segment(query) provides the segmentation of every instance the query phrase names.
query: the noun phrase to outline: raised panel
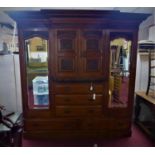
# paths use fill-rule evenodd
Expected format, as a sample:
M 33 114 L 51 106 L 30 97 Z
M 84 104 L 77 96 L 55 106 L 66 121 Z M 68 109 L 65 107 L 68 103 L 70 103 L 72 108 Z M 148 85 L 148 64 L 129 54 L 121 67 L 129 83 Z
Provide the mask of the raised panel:
M 77 42 L 76 37 L 76 31 L 70 30 L 58 30 L 57 33 L 58 45 L 57 43 L 58 48 L 58 52 L 75 52 L 76 50 L 76 46 Z
M 78 51 L 77 49 L 78 45 L 77 34 L 77 30 L 67 29 L 59 29 L 55 30 L 56 39 L 55 53 L 55 58 L 56 66 L 55 71 L 56 69 L 56 75 L 55 79 L 58 78 L 58 79 L 65 78 L 74 78 L 77 74 L 77 70 L 78 66 L 77 61 Z
M 97 39 L 91 38 L 93 39 L 87 39 L 86 42 L 86 50 L 98 51 L 99 49 L 99 40 Z
M 71 72 L 75 71 L 74 62 L 74 60 L 70 58 L 71 59 L 67 58 L 59 58 L 59 72 Z
M 102 43 L 101 44 L 102 36 L 102 31 L 90 30 L 84 30 L 82 34 L 83 39 L 82 43 L 83 45 L 82 49 L 83 48 L 82 52 L 84 51 L 89 53 L 91 52 L 95 53 L 98 52 L 102 52 L 102 47 L 101 49 Z
M 71 39 L 60 39 L 60 51 L 65 50 L 73 50 L 73 40 Z
M 87 59 L 86 62 L 86 71 L 91 71 L 92 72 L 99 71 L 99 63 L 98 59 Z
M 91 77 L 92 79 L 103 78 L 103 64 L 104 66 L 102 59 L 103 61 L 103 47 L 104 43 L 103 36 L 104 38 L 102 30 L 96 30 L 94 29 L 91 30 L 87 29 L 89 30 L 84 29 L 86 30 L 81 30 L 81 44 L 80 55 L 81 59 L 80 60 L 81 70 L 80 70 L 82 77 Z

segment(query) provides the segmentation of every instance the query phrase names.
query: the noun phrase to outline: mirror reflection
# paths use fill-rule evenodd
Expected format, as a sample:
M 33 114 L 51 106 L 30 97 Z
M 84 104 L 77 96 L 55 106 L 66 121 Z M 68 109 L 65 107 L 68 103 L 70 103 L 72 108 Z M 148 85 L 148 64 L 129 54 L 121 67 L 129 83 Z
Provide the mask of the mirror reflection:
M 123 38 L 117 38 L 119 39 L 112 40 L 110 44 L 110 65 L 109 90 L 109 107 L 127 107 L 128 103 L 128 99 L 129 83 L 129 69 L 130 61 L 131 45 L 131 41 L 127 40 Z
M 40 37 L 35 37 L 25 40 L 25 47 L 27 59 L 27 77 L 28 91 L 29 107 L 30 109 L 43 108 L 48 108 L 49 103 L 48 94 L 49 94 L 48 87 L 48 65 L 47 61 L 48 57 L 48 42 L 47 40 Z

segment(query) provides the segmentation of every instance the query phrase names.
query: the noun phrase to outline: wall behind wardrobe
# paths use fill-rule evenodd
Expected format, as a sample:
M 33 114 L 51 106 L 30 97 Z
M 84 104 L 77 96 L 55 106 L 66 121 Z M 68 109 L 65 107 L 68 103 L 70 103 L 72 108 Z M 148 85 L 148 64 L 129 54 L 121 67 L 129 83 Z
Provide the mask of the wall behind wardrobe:
M 21 86 L 20 79 L 19 62 L 19 55 L 10 54 L 8 55 L 0 55 L 0 104 L 5 106 L 6 110 L 11 111 L 18 112 L 22 112 L 21 94 Z
M 135 91 L 146 91 L 147 87 L 148 79 L 148 54 L 142 54 L 137 52 L 137 63 L 136 76 L 136 80 Z M 146 20 L 140 24 L 139 31 L 138 39 L 139 41 L 142 40 L 150 40 L 154 39 L 155 42 L 155 8 L 154 8 L 152 16 L 151 16 Z

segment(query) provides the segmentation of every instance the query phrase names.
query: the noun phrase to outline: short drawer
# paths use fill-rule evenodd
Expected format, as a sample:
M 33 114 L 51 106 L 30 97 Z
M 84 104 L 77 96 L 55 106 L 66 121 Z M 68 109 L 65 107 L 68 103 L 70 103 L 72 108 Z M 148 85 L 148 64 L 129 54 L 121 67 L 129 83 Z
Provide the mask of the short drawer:
M 81 128 L 84 130 L 96 130 L 100 131 L 105 130 L 109 130 L 109 119 L 105 119 L 102 115 L 101 117 L 90 117 L 92 118 L 88 117 L 85 117 L 82 122 Z
M 90 119 L 83 120 L 81 127 L 82 126 L 81 128 L 84 130 L 99 130 L 100 128 L 100 126 L 99 121 L 92 118 Z
M 122 120 L 115 120 L 109 121 L 109 125 L 111 130 L 117 130 L 126 129 L 130 128 L 130 121 L 125 119 L 120 119 Z
M 103 95 L 98 95 L 100 94 L 96 95 L 95 93 L 95 99 L 93 99 L 93 94 L 90 94 L 86 95 L 55 95 L 55 101 L 56 105 L 101 105 L 103 101 Z
M 91 115 L 89 116 L 93 115 L 91 116 L 101 115 L 102 113 L 102 107 L 100 106 L 57 106 L 56 109 L 56 115 L 59 116 L 80 116 Z
M 54 87 L 54 92 L 57 94 L 74 94 L 72 93 L 82 94 L 86 93 L 86 94 L 94 92 L 94 93 L 99 94 L 103 92 L 103 87 L 102 83 L 98 84 L 100 83 L 91 83 L 93 84 L 89 83 L 84 84 L 82 83 L 73 83 L 75 84 L 70 83 L 68 84 L 55 84 Z
M 79 119 L 56 119 L 58 120 L 51 121 L 43 120 L 45 121 L 38 120 L 34 121 L 28 120 L 30 121 L 25 121 L 24 126 L 25 126 L 24 129 L 25 131 L 29 131 L 33 130 L 37 131 L 52 130 L 67 130 L 71 129 L 72 130 L 76 130 L 81 128 L 80 123 L 81 125 L 81 120 Z
M 108 130 L 119 130 L 128 129 L 130 126 L 129 120 L 123 119 L 117 120 L 113 119 L 115 120 L 107 119 L 98 119 L 100 118 L 96 119 L 92 118 L 93 119 L 89 119 L 85 121 L 84 121 L 83 125 L 87 130 L 87 128 L 92 129 Z

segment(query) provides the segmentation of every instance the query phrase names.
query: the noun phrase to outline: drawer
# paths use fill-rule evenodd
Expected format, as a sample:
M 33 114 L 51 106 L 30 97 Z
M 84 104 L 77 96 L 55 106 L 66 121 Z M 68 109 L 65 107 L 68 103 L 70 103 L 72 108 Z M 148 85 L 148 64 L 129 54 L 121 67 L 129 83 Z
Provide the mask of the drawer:
M 100 125 L 98 120 L 96 119 L 92 119 L 94 118 L 90 119 L 83 120 L 81 127 L 83 130 L 99 130 L 100 129 Z
M 90 120 L 90 118 L 83 121 L 82 128 L 88 130 L 89 129 L 101 131 L 104 130 L 109 130 L 110 126 L 109 128 L 109 120 L 107 119 L 102 119 L 101 117 L 99 118 L 91 118 Z
M 111 130 L 117 130 L 126 129 L 130 128 L 130 121 L 125 119 L 121 120 L 115 120 L 109 121 L 109 126 Z
M 93 94 L 89 94 L 87 95 L 55 95 L 55 101 L 56 105 L 101 105 L 103 101 L 103 95 L 96 94 L 98 95 L 95 96 L 95 100 L 93 100 Z
M 100 106 L 57 106 L 56 109 L 56 115 L 59 116 L 84 116 L 89 115 L 89 116 L 93 115 L 91 116 L 101 115 L 102 113 L 102 107 Z
M 69 83 L 70 84 L 66 83 L 68 84 L 56 84 L 54 85 L 54 89 L 53 93 L 54 92 L 57 94 L 72 94 L 76 93 L 78 94 L 82 94 L 86 93 L 86 94 L 94 92 L 94 93 L 99 94 L 103 92 L 103 85 L 102 83 L 98 84 L 100 83 L 91 83 L 93 84 L 89 83 L 85 84 L 86 83 L 82 84 L 84 83 L 73 83 L 75 84 Z
M 81 120 L 79 119 L 56 119 L 58 120 L 51 121 L 43 120 L 45 121 L 41 120 L 37 120 L 33 121 L 29 120 L 30 121 L 25 121 L 24 126 L 25 124 L 24 129 L 27 131 L 36 130 L 34 131 L 50 130 L 76 130 L 81 128 Z
M 85 129 L 92 129 L 96 130 L 94 129 L 103 130 L 119 130 L 128 129 L 130 126 L 130 124 L 128 120 L 118 120 L 102 119 L 98 119 L 100 118 L 96 119 L 92 118 L 93 119 L 88 119 L 83 121 L 82 128 Z

